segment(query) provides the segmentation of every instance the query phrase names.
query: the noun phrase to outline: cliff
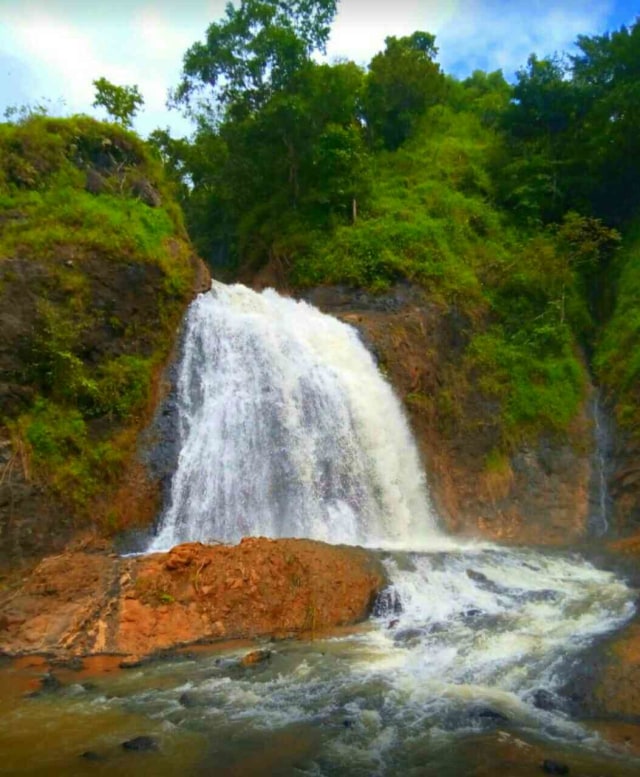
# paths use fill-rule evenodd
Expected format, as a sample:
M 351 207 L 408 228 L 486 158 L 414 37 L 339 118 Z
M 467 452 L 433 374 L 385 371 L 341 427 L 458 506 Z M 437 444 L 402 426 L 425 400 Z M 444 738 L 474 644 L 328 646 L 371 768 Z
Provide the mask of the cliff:
M 148 419 L 159 391 L 161 369 L 174 344 L 176 329 L 196 286 L 207 281 L 190 247 L 181 216 L 161 167 L 140 139 L 118 127 L 83 117 L 56 119 L 35 117 L 16 125 L 0 125 L 0 481 L 0 565 L 15 564 L 60 548 L 76 528 L 90 526 L 107 533 L 154 517 L 158 490 L 135 455 L 137 433 Z

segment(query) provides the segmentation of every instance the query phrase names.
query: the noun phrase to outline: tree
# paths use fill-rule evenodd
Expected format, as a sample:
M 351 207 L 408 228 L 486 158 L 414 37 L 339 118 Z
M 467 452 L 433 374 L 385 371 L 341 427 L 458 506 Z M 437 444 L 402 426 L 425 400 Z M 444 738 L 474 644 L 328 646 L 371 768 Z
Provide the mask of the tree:
M 93 107 L 104 107 L 109 115 L 116 121 L 127 127 L 131 127 L 133 119 L 145 102 L 136 85 L 132 86 L 118 86 L 102 77 L 92 82 L 96 89 Z
M 312 59 L 312 52 L 324 49 L 337 0 L 241 0 L 237 6 L 228 4 L 223 20 L 208 26 L 206 41 L 193 45 L 185 55 L 182 79 L 171 99 L 199 122 L 191 153 L 180 152 L 181 175 L 189 177 L 187 217 L 206 256 L 227 256 L 236 250 L 240 262 L 258 264 L 276 253 L 283 258 L 287 236 L 298 245 L 317 229 L 326 229 L 336 220 L 351 220 L 368 189 L 368 153 L 365 145 L 360 103 L 364 74 L 354 63 L 319 64 Z M 163 152 L 167 158 L 177 147 L 167 145 L 165 137 Z M 222 226 L 213 230 L 207 220 Z M 213 149 L 213 156 L 204 149 Z
M 633 216 L 640 203 L 640 20 L 628 28 L 623 26 L 620 30 L 600 36 L 579 36 L 577 43 L 579 53 L 572 57 L 573 81 L 581 96 L 584 106 L 584 119 L 581 129 L 580 145 L 583 159 L 588 162 L 591 202 L 596 212 L 619 224 Z
M 370 64 L 364 103 L 365 118 L 373 140 L 392 150 L 398 148 L 410 135 L 418 118 L 431 106 L 441 101 L 445 93 L 445 81 L 439 66 L 434 60 L 438 50 L 435 45 L 435 37 L 429 33 L 417 31 L 410 36 L 401 38 L 387 37 L 385 41 L 385 51 L 375 55 Z
M 330 32 L 330 25 L 336 12 L 337 0 L 240 0 L 239 6 L 227 4 L 225 20 L 209 25 L 204 43 L 198 41 L 186 53 L 183 63 L 182 81 L 171 96 L 175 104 L 193 110 L 192 102 L 195 95 L 202 96 L 210 111 L 212 102 L 218 106 L 220 112 L 233 112 L 239 116 L 260 108 L 277 91 L 287 87 L 295 75 L 316 50 L 323 51 Z M 202 112 L 202 100 L 194 110 Z
M 582 175 L 584 166 L 575 154 L 576 133 L 581 122 L 582 108 L 577 89 L 570 78 L 567 62 L 558 56 L 540 59 L 532 54 L 529 58 L 526 67 L 518 71 L 511 103 L 502 116 L 502 126 L 507 132 L 511 142 L 512 161 L 501 170 L 499 184 L 503 202 L 527 221 L 546 222 L 558 220 L 570 205 L 583 210 L 576 178 Z
M 479 115 L 484 125 L 493 127 L 498 124 L 508 107 L 512 96 L 512 87 L 505 79 L 500 69 L 489 73 L 479 70 L 475 70 L 472 75 L 463 81 L 463 103 L 461 107 L 472 110 Z

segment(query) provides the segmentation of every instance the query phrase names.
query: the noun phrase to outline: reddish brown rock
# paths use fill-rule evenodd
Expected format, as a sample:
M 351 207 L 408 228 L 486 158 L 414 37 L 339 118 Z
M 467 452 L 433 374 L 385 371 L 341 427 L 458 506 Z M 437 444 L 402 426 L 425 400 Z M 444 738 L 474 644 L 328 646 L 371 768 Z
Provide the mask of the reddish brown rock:
M 141 656 L 195 642 L 263 636 L 282 637 L 358 622 L 368 615 L 374 598 L 386 582 L 383 568 L 374 556 L 363 549 L 329 545 L 309 540 L 273 540 L 249 537 L 236 546 L 208 546 L 197 543 L 181 545 L 166 553 L 134 558 L 120 558 L 98 553 L 73 551 L 44 559 L 20 588 L 0 598 L 0 650 L 7 654 L 45 653 L 61 656 L 108 653 Z

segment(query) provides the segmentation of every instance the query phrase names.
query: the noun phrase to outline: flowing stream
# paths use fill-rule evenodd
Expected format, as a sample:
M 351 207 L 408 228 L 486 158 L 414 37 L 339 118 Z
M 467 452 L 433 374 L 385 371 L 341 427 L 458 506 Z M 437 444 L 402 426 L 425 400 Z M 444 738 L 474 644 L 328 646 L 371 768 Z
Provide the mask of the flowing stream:
M 259 295 L 243 287 L 215 284 L 211 292 L 196 299 L 188 315 L 178 389 L 181 451 L 169 502 L 150 550 L 164 549 L 187 540 L 235 541 L 245 534 L 306 537 L 378 548 L 392 581 L 367 625 L 315 641 L 274 643 L 270 659 L 254 667 L 242 667 L 237 660 L 247 647 L 232 647 L 221 653 L 189 656 L 100 679 L 85 687 L 78 678 L 58 694 L 55 710 L 46 698 L 4 716 L 1 737 L 17 727 L 41 745 L 44 732 L 66 731 L 67 746 L 42 755 L 43 770 L 30 772 L 19 758 L 12 763 L 16 773 L 138 774 L 141 767 L 117 747 L 126 735 L 150 733 L 159 738 L 162 751 L 143 756 L 152 774 L 435 775 L 495 774 L 490 767 L 498 752 L 519 752 L 506 774 L 538 774 L 540 752 L 584 767 L 583 774 L 634 774 L 638 763 L 617 759 L 594 730 L 573 720 L 571 706 L 561 691 L 573 664 L 580 661 L 598 637 L 619 628 L 634 614 L 633 591 L 612 573 L 600 570 L 577 554 L 460 543 L 446 537 L 438 527 L 414 443 L 399 404 L 355 330 L 305 304 L 266 291 Z M 79 763 L 77 753 L 91 749 L 105 762 Z M 69 746 L 69 728 L 78 734 Z

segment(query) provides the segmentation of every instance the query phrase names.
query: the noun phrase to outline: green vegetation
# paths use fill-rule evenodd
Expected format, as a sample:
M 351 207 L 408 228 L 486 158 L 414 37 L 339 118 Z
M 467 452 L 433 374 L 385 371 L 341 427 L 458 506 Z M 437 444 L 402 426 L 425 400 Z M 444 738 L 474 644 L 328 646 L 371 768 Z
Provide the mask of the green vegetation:
M 321 283 L 346 283 L 381 292 L 393 282 L 404 278 L 420 284 L 443 309 L 454 307 L 470 322 L 467 352 L 453 381 L 458 395 L 436 398 L 440 414 L 452 415 L 466 392 L 478 390 L 496 403 L 505 448 L 543 431 L 560 432 L 567 429 L 583 398 L 585 378 L 574 336 L 591 321 L 585 303 L 576 290 L 576 275 L 568 251 L 554 232 L 517 228 L 491 202 L 493 186 L 486 162 L 499 152 L 502 140 L 473 113 L 462 113 L 440 106 L 426 117 L 419 132 L 396 152 L 377 155 L 377 174 L 367 211 L 355 225 L 338 226 L 331 234 L 319 235 L 302 256 L 292 263 L 291 278 L 299 287 Z
M 640 232 L 636 226 L 630 233 L 626 246 L 616 259 L 612 273 L 615 279 L 616 295 L 613 313 L 600 335 L 596 351 L 595 364 L 599 380 L 616 398 L 616 417 L 620 426 L 634 439 L 640 439 Z
M 47 483 L 75 516 L 95 514 L 97 502 L 118 486 L 133 451 L 136 434 L 148 411 L 154 379 L 172 344 L 172 336 L 192 288 L 193 266 L 180 211 L 160 163 L 137 136 L 112 124 L 99 123 L 84 116 L 58 120 L 35 114 L 13 124 L 0 124 L 0 300 L 5 317 L 6 346 L 0 350 L 7 390 L 0 393 L 0 420 L 29 455 L 32 475 Z
M 144 102 L 137 86 L 117 86 L 103 77 L 92 82 L 96 89 L 93 107 L 104 107 L 109 115 L 115 121 L 128 128 L 132 127 L 132 121 Z

